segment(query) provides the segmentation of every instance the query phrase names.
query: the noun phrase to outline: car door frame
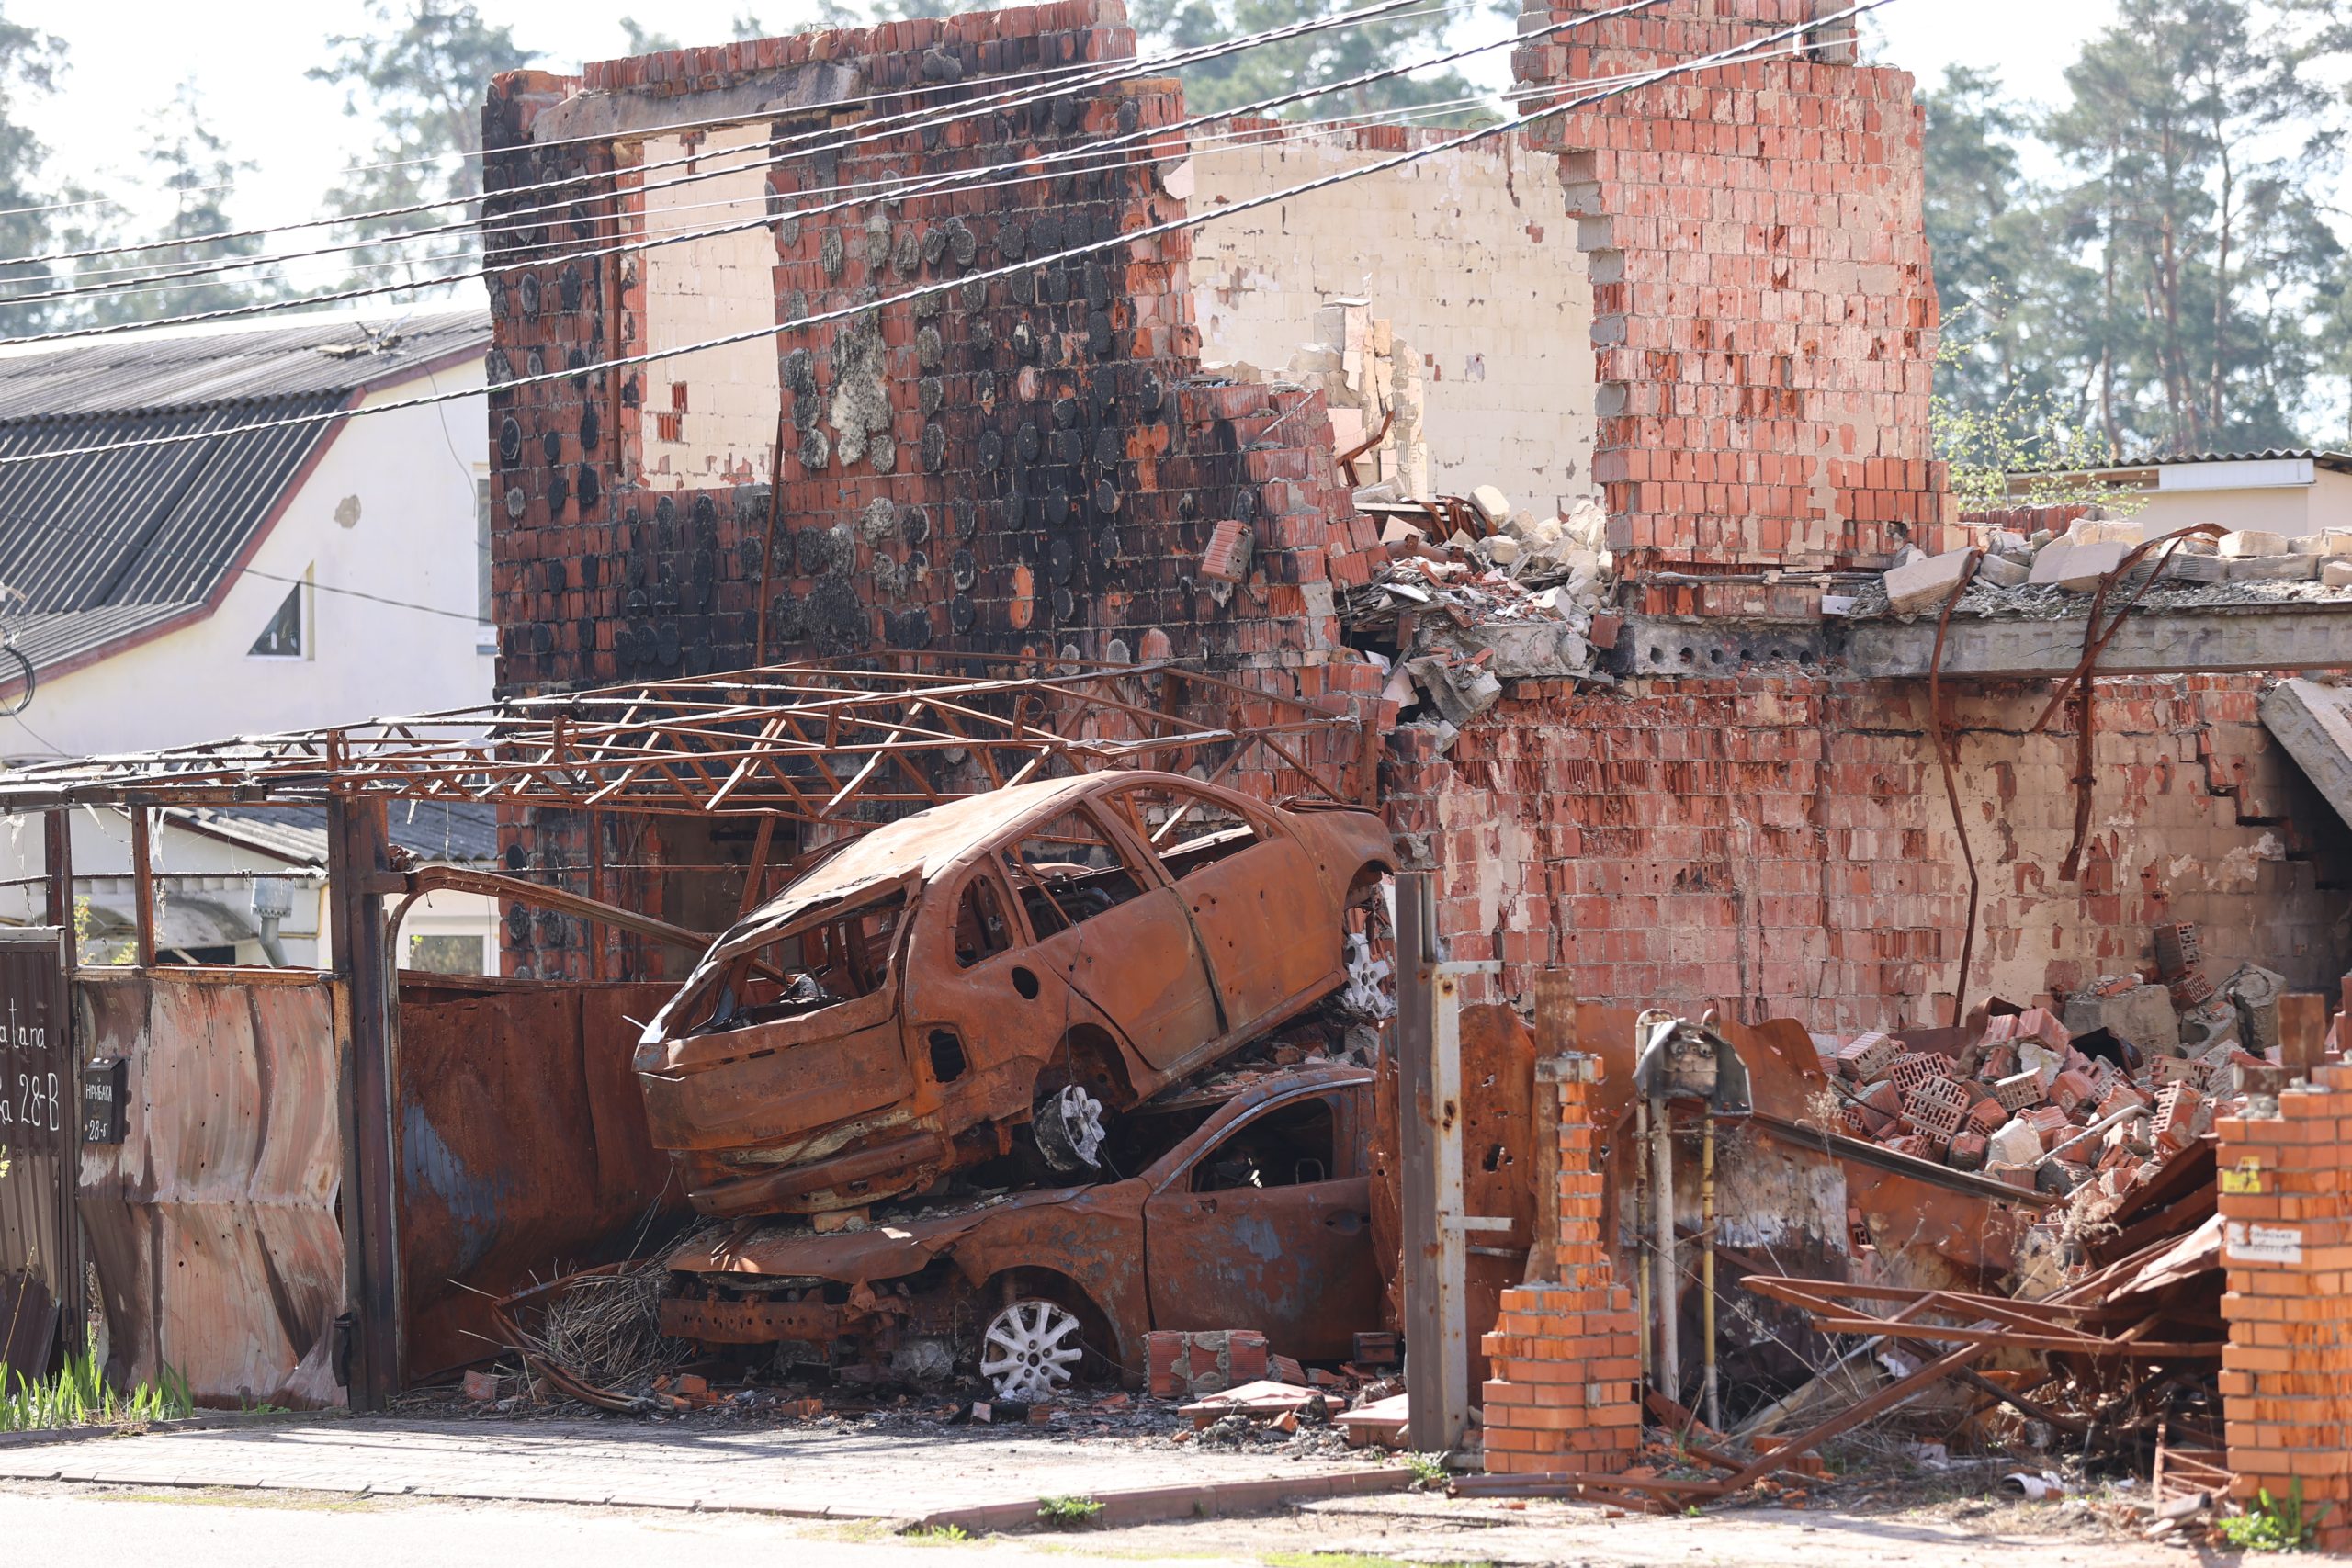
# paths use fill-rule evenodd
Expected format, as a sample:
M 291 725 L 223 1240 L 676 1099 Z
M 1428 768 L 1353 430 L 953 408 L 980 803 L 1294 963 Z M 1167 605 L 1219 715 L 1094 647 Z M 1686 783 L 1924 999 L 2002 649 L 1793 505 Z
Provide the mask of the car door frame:
M 1218 1323 L 1176 1324 L 1170 1320 L 1185 1314 L 1167 1306 L 1155 1265 L 1154 1226 L 1166 1207 L 1179 1202 L 1216 1214 L 1221 1193 L 1197 1195 L 1211 1201 L 1200 1205 L 1188 1187 L 1192 1174 L 1209 1152 L 1248 1124 L 1313 1097 L 1332 1102 L 1334 1161 L 1345 1158 L 1354 1167 L 1354 1175 L 1266 1189 L 1232 1189 L 1228 1192 L 1296 1193 L 1307 1188 L 1346 1189 L 1315 1195 L 1355 1216 L 1353 1228 L 1340 1231 L 1359 1252 L 1356 1285 L 1362 1288 L 1361 1323 L 1345 1325 L 1346 1332 L 1377 1326 L 1384 1282 L 1371 1233 L 1371 1169 L 1366 1140 L 1372 1086 L 1368 1079 L 1350 1077 L 1333 1081 L 1297 1084 L 1238 1111 L 1221 1111 L 1148 1172 L 1148 1190 L 1142 1204 L 1147 1307 L 1153 1328 L 1261 1327 L 1277 1352 L 1315 1360 L 1343 1359 L 1350 1351 L 1328 1327 L 1322 1339 L 1301 1337 L 1315 1333 L 1314 1321 L 1333 1315 L 1317 1310 L 1323 1298 L 1301 1298 L 1278 1324 Z M 1306 1292 L 1329 1282 L 1328 1274 L 1310 1280 L 1304 1249 L 1284 1248 L 1282 1255 L 1300 1265 L 1299 1291 Z
M 1139 1092 L 1170 1079 L 1219 1047 L 1231 1034 L 1227 1010 L 1208 953 L 1180 890 L 1147 844 L 1139 841 L 1120 816 L 1091 793 L 1058 799 L 991 838 L 985 854 L 1000 863 L 1027 834 L 1074 811 L 1080 814 L 1106 840 L 1144 889 L 1130 904 L 1156 898 L 1173 908 L 1203 984 L 1214 1026 L 1196 1046 L 1161 1066 L 1146 1054 L 1130 1019 L 1122 1019 L 1057 963 L 1051 965 L 1062 985 L 1096 1015 L 1109 1020 Z M 1038 953 L 1078 932 L 1081 943 L 1086 927 L 1117 911 L 1107 910 L 1038 940 L 1018 887 L 1009 887 L 1023 930 L 1030 932 L 1029 950 Z

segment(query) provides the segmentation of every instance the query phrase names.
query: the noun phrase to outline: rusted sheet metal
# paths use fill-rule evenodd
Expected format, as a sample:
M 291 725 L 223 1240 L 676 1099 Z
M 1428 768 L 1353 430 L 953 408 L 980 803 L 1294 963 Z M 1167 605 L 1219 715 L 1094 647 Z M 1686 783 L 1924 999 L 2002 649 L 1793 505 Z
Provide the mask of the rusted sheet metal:
M 1270 1075 L 1232 1096 L 1130 1179 L 1093 1186 L 1041 1190 L 910 1214 L 884 1214 L 867 1230 L 819 1234 L 799 1221 L 769 1222 L 699 1237 L 670 1256 L 677 1289 L 662 1309 L 668 1332 L 722 1345 L 797 1340 L 825 1355 L 883 1364 L 917 1338 L 934 1337 L 961 1350 L 1009 1288 L 1057 1300 L 1094 1319 L 1115 1362 L 1139 1369 L 1147 1330 L 1260 1328 L 1278 1352 L 1313 1359 L 1347 1355 L 1353 1333 L 1377 1323 L 1379 1280 L 1372 1241 L 1368 1167 L 1371 1075 L 1362 1069 L 1317 1067 Z M 1147 1139 L 1155 1115 L 1186 1114 L 1143 1110 L 1131 1119 Z
M 577 984 L 404 974 L 400 989 L 396 1125 L 406 1382 L 414 1382 L 492 1354 L 490 1303 L 529 1281 L 619 1255 L 643 1235 L 665 1236 L 687 1216 L 666 1155 L 650 1142 L 628 1057 L 638 1019 L 649 1018 L 671 987 L 659 984 Z
M 935 807 L 875 830 L 807 873 L 720 938 L 647 1030 L 636 1054 L 654 1141 L 681 1154 L 694 1205 L 716 1218 L 825 1211 L 870 1205 L 1009 1152 L 1016 1126 L 1038 1116 L 1040 1139 L 1083 1143 L 1066 1107 L 1121 1110 L 1216 1060 L 1341 986 L 1346 908 L 1367 880 L 1389 864 L 1390 838 L 1377 816 L 1355 810 L 1288 811 L 1174 774 L 1128 773 L 1028 783 Z M 1089 1158 L 1046 1141 L 1043 1155 L 1066 1174 L 1089 1168 Z
M 72 1149 L 73 1120 L 79 1107 L 78 1065 L 62 1013 L 62 947 L 57 931 L 15 932 L 0 942 L 0 1359 L 21 1369 L 46 1370 L 61 1325 L 55 1303 L 80 1294 L 66 1280 L 74 1269 L 66 1247 L 63 1168 Z
M 342 1404 L 333 1324 L 344 1307 L 344 1245 L 335 1205 L 344 1156 L 337 1106 L 340 1001 L 337 984 L 322 975 L 220 970 L 77 976 L 74 992 L 93 1055 L 119 1055 L 128 1062 L 124 1143 L 83 1146 L 79 1209 L 102 1291 L 111 1341 L 110 1370 L 123 1381 L 153 1381 L 166 1366 L 186 1379 L 198 1402 L 318 1406 Z

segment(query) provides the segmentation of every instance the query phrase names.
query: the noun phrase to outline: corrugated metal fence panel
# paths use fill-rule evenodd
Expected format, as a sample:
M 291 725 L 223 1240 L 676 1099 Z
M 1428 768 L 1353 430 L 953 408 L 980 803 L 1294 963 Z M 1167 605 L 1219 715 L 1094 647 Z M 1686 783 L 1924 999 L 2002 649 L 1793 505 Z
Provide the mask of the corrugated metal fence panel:
M 573 1268 L 629 1256 L 634 1245 L 666 1236 L 690 1218 L 666 1155 L 651 1145 L 630 1059 L 641 1020 L 650 1018 L 674 987 L 664 984 L 583 984 L 440 977 L 412 973 L 401 976 L 397 1125 L 406 1382 L 415 1382 L 492 1354 L 486 1299 Z
M 334 1368 L 334 1322 L 344 1307 L 344 1247 L 335 1208 L 344 1159 L 338 1115 L 337 984 L 326 977 L 219 973 L 76 977 L 93 1055 L 121 1055 L 129 1064 L 124 1143 L 84 1148 L 80 1177 L 82 1219 L 106 1303 L 116 1376 L 131 1381 L 153 1379 L 165 1365 L 187 1379 L 199 1402 L 321 1406 L 345 1402 Z

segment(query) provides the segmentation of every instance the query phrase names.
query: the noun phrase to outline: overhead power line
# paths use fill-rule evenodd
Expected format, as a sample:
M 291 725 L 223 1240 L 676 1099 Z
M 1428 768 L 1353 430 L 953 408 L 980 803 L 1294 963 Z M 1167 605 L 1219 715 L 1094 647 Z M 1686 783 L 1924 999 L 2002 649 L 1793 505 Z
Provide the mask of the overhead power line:
M 681 345 L 508 378 L 492 384 L 493 391 L 560 382 L 596 372 L 634 367 L 861 316 L 978 283 L 1005 278 L 1048 262 L 1092 254 L 1201 227 L 1411 164 L 1668 80 L 1738 62 L 1759 51 L 1881 8 L 1894 0 L 1862 0 L 1860 4 L 1678 63 L 1641 73 L 1614 86 L 1579 95 L 1346 170 L 1101 240 L 1065 246 L 1047 254 L 895 292 L 881 298 Z M 201 433 L 194 432 L 0 457 L 0 467 L 188 443 L 227 434 L 311 425 L 334 420 L 432 406 L 481 394 L 469 390 L 393 400 L 352 410 L 288 416 Z
M 1323 31 L 1361 25 L 1406 9 L 1422 0 L 1375 0 L 1372 5 L 1156 57 L 1106 64 L 1091 72 L 1072 70 L 1044 86 L 1009 89 L 944 107 L 909 110 L 874 122 L 844 141 L 833 128 L 772 139 L 762 147 L 732 150 L 747 154 L 811 142 L 844 148 L 904 134 L 907 130 L 977 118 L 1114 82 L 1141 76 Z M 0 259 L 0 268 L 41 265 L 160 249 L 235 242 L 312 228 L 339 226 L 551 190 L 570 191 L 563 199 L 500 213 L 501 220 L 565 212 L 582 197 L 582 187 L 658 170 L 706 163 L 723 155 L 691 152 L 614 170 L 567 175 L 467 197 L 305 220 L 295 223 L 224 231 L 145 244 L 108 246 Z M 477 218 L 306 250 L 218 258 L 192 269 L 148 275 L 157 278 L 210 275 L 385 245 L 475 231 L 486 220 Z M 106 290 L 99 285 L 14 297 L 0 304 L 39 303 Z M 740 170 L 695 174 L 635 188 L 655 190 Z M 786 118 L 826 110 L 829 106 L 820 105 L 774 115 Z M 679 127 L 664 125 L 647 134 L 674 134 Z M 741 124 L 746 117 L 739 114 L 723 124 Z M 535 144 L 505 152 L 537 151 Z
M 1224 110 L 1211 111 L 1161 127 L 1142 128 L 1078 147 L 1055 150 L 1005 164 L 888 181 L 815 206 L 801 206 L 713 226 L 639 235 L 605 245 L 566 249 L 525 260 L 488 265 L 425 278 L 358 286 L 284 300 L 253 302 L 155 320 L 97 324 L 0 339 L 0 347 L 58 343 L 139 331 L 164 325 L 191 325 L 459 284 L 571 262 L 592 261 L 667 245 L 767 228 L 782 219 L 803 220 L 867 205 L 886 195 L 896 200 L 944 191 L 997 188 L 1057 176 L 1050 172 L 1001 179 L 1006 171 L 1101 157 L 1113 149 L 1183 135 L 1194 129 L 1342 92 L 1650 8 L 1662 0 L 1633 0 L 1613 9 L 1582 15 L 1507 38 L 1287 92 Z M 1158 161 L 1145 158 L 1070 172 L 1097 174 Z

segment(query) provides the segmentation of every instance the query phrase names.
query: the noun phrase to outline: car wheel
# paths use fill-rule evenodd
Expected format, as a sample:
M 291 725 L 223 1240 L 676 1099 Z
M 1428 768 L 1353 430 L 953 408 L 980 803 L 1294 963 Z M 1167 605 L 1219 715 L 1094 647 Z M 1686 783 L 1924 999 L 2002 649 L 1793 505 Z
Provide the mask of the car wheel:
M 1080 1085 L 1068 1085 L 1040 1100 L 1033 1113 L 1033 1131 L 1040 1153 L 1053 1169 L 1066 1174 L 1098 1168 L 1104 1136 L 1103 1102 Z
M 1037 1403 L 1050 1400 L 1069 1384 L 1083 1356 L 1080 1320 L 1074 1314 L 1052 1301 L 1027 1298 L 1009 1303 L 992 1320 L 983 1334 L 980 1370 L 1001 1399 Z

